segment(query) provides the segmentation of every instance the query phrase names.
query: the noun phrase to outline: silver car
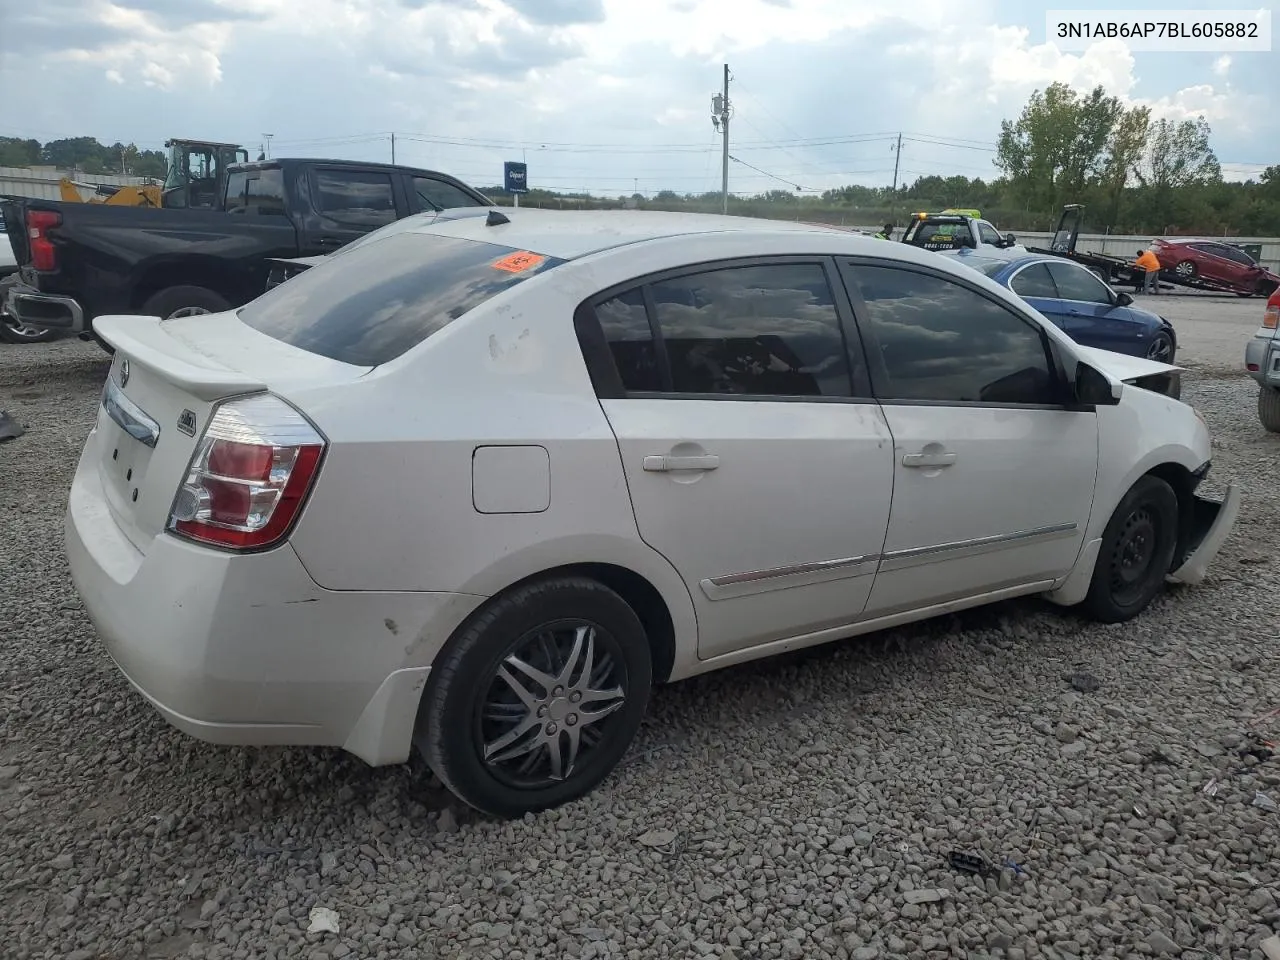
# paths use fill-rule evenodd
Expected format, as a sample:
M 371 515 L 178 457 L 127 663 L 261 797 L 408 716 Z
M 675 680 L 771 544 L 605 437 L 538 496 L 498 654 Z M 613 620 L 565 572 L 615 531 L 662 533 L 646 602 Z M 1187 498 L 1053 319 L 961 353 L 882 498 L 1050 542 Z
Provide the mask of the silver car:
M 1245 347 L 1245 364 L 1247 373 L 1259 383 L 1258 413 L 1261 423 L 1268 432 L 1280 433 L 1280 288 L 1271 294 L 1265 310 L 1262 324 Z

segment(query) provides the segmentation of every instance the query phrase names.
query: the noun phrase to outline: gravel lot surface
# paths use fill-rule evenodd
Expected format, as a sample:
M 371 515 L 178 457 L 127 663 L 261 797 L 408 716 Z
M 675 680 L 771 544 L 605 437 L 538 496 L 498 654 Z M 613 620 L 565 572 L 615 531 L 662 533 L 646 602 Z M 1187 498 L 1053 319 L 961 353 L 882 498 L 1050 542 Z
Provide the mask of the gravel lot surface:
M 1280 928 L 1280 812 L 1254 803 L 1257 792 L 1280 803 L 1280 762 L 1249 736 L 1280 737 L 1280 672 L 1280 564 L 1275 563 L 1280 514 L 1280 438 L 1266 436 L 1254 416 L 1256 386 L 1236 371 L 1261 303 L 1203 299 L 1178 326 L 1189 363 L 1183 397 L 1202 409 L 1217 437 L 1212 489 L 1231 479 L 1243 486 L 1242 516 L 1205 586 L 1166 593 L 1137 623 L 1104 629 L 1029 600 L 719 673 L 662 689 L 626 765 L 588 800 L 517 823 L 491 823 L 450 802 L 420 765 L 374 770 L 334 750 L 212 748 L 171 731 L 110 666 L 70 584 L 60 542 L 65 496 L 108 364 L 95 346 L 76 342 L 0 349 L 0 403 L 29 427 L 26 436 L 0 446 L 0 958 L 119 960 L 150 958 L 646 958 L 1109 957 L 1264 958 L 1258 943 Z M 951 851 L 980 855 L 997 867 L 984 877 L 948 865 Z M 340 933 L 306 932 L 315 906 L 337 911 Z

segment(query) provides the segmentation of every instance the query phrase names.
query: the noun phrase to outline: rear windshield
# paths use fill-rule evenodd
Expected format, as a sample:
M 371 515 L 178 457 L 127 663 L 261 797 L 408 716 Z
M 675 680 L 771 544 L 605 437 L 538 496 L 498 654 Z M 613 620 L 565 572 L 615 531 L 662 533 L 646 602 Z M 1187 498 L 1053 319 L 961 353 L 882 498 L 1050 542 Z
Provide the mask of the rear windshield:
M 496 244 L 405 231 L 343 252 L 342 257 L 307 270 L 263 294 L 240 310 L 239 318 L 252 328 L 302 350 L 354 365 L 374 366 L 391 361 L 490 298 L 565 261 L 559 259 Z
M 1005 261 L 985 259 L 981 259 L 969 257 L 964 262 L 971 267 L 981 272 L 988 277 L 993 277 L 1004 268 L 1008 265 Z
M 954 223 L 922 221 L 917 221 L 908 231 L 905 240 L 909 244 L 931 250 L 947 250 L 963 248 L 969 245 L 970 229 L 967 223 Z

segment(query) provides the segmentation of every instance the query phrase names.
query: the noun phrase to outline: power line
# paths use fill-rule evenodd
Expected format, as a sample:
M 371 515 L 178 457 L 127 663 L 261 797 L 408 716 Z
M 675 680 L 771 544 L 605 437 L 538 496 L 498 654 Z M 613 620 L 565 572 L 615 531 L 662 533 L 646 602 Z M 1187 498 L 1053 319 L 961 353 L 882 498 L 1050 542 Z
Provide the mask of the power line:
M 788 185 L 799 191 L 805 191 L 808 189 L 792 181 L 768 172 L 752 165 L 731 154 L 728 158 L 733 161 L 749 168 L 766 177 Z

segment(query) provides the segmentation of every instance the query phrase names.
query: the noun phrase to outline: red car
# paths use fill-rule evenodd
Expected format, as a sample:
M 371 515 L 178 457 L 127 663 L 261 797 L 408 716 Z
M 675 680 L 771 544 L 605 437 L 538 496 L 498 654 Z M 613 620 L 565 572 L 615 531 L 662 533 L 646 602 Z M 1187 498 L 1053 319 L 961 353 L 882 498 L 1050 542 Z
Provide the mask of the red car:
M 1280 286 L 1280 277 L 1258 264 L 1249 254 L 1238 248 L 1219 241 L 1191 239 L 1162 239 L 1153 240 L 1151 248 L 1160 261 L 1163 273 L 1171 274 L 1182 280 L 1196 280 L 1206 286 L 1229 290 L 1243 296 L 1268 296 Z

